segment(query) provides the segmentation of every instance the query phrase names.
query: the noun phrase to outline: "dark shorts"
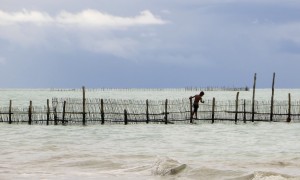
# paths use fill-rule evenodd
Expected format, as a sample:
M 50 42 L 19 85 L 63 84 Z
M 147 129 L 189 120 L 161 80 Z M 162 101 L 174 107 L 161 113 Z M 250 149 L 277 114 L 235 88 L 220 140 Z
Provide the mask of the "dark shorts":
M 194 112 L 198 112 L 197 111 L 199 107 L 199 105 L 197 104 L 193 104 Z

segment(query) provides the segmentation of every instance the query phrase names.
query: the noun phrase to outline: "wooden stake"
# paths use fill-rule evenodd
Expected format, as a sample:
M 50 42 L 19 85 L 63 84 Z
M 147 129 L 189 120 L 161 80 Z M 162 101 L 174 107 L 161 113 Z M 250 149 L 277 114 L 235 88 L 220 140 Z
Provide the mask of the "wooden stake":
M 124 109 L 124 124 L 127 125 L 128 123 L 127 111 L 128 110 Z
M 101 113 L 101 124 L 103 125 L 105 123 L 104 114 L 104 106 L 103 99 L 101 99 L 101 111 L 100 109 Z
M 28 119 L 28 124 L 31 125 L 32 123 L 32 101 L 30 101 L 30 103 L 28 113 L 29 121 Z
M 246 122 L 246 100 L 244 98 L 244 105 L 243 109 L 244 111 L 243 116 L 243 120 L 245 124 Z
M 49 125 L 50 115 L 50 110 L 49 99 L 47 99 L 47 115 L 46 113 L 47 117 L 46 125 Z
M 66 101 L 64 101 L 63 108 L 62 122 L 63 125 L 65 125 L 65 119 L 66 105 Z
M 149 121 L 149 103 L 147 98 L 146 103 L 146 122 L 148 125 Z
M 272 90 L 271 103 L 270 117 L 270 121 L 273 121 L 273 113 L 274 107 L 273 109 L 274 103 L 274 92 L 275 78 L 275 71 L 273 74 L 272 86 Z
M 193 123 L 193 114 L 192 110 L 193 112 L 192 98 L 188 99 L 190 100 L 190 123 Z
M 256 74 L 255 72 L 254 79 L 253 89 L 252 104 L 252 119 L 251 117 L 252 121 L 253 122 L 254 122 L 254 118 L 255 104 L 255 95 L 256 81 Z
M 212 111 L 212 125 L 214 123 L 215 117 L 215 98 L 213 98 Z
M 86 103 L 85 92 L 85 88 L 83 85 L 82 89 L 83 95 L 83 102 L 82 100 L 83 104 L 83 120 L 82 121 L 84 127 L 86 124 Z
M 289 122 L 291 121 L 291 95 L 289 92 L 288 97 L 288 116 L 286 121 Z
M 10 100 L 9 107 L 9 124 L 13 123 L 12 122 L 12 117 L 11 119 L 12 111 L 12 100 Z
M 237 92 L 236 99 L 235 113 L 235 124 L 237 124 L 238 110 L 239 94 L 239 92 Z
M 167 111 L 168 99 L 166 99 L 165 102 L 165 118 L 164 116 L 165 120 L 165 124 L 169 123 L 168 122 L 168 120 L 167 113 L 168 115 Z

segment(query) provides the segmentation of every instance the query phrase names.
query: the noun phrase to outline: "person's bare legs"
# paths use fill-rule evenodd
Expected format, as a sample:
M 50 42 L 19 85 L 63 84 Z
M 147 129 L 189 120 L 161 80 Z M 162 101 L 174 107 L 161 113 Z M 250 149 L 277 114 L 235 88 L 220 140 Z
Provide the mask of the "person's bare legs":
M 193 111 L 192 114 L 192 118 L 194 117 L 194 113 L 195 115 L 197 120 L 197 112 Z

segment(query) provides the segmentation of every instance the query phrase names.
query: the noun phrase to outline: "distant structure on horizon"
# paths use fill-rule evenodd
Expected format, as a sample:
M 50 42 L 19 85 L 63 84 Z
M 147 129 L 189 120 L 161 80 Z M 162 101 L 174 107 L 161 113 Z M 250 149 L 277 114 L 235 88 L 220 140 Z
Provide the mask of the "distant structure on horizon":
M 200 90 L 205 91 L 249 91 L 249 87 L 247 86 L 245 87 L 186 87 L 185 90 L 188 91 L 202 91 Z

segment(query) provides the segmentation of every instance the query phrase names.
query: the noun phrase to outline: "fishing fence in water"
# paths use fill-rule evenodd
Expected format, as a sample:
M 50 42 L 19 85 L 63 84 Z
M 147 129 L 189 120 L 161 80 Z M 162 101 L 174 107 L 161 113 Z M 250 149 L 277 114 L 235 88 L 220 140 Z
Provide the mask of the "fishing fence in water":
M 35 124 L 58 125 L 67 125 L 80 124 L 84 125 L 95 124 L 107 124 L 154 123 L 172 124 L 183 123 L 197 123 L 204 122 L 211 123 L 228 121 L 227 122 L 241 123 L 261 121 L 285 122 L 284 121 L 300 122 L 300 101 L 273 101 L 256 101 L 239 99 L 228 101 L 216 101 L 215 98 L 206 101 L 200 104 L 198 111 L 198 119 L 192 119 L 192 101 L 188 99 L 168 100 L 133 100 L 111 99 L 105 99 L 95 98 L 91 99 L 85 98 L 53 98 L 52 101 L 47 100 L 47 104 L 43 107 L 39 106 L 34 106 L 30 100 L 29 106 L 24 108 L 16 107 L 12 107 L 11 100 L 8 107 L 0 107 L 0 122 L 9 123 L 22 123 Z
M 107 91 L 123 91 L 127 92 L 138 91 L 145 91 L 149 92 L 158 91 L 171 91 L 175 92 L 186 91 L 209 91 L 249 91 L 250 89 L 250 88 L 246 86 L 244 87 L 216 87 L 210 86 L 212 87 L 194 87 L 176 88 L 90 88 L 85 90 L 90 92 Z M 59 89 L 55 88 L 51 88 L 50 91 L 70 91 L 74 92 L 78 91 L 82 91 L 82 89 L 80 88 Z
M 300 101 L 291 101 L 290 93 L 287 101 L 280 101 L 274 100 L 274 95 L 275 73 L 273 73 L 272 90 L 271 101 L 255 101 L 256 73 L 254 74 L 253 93 L 252 100 L 239 99 L 239 92 L 237 92 L 236 99 L 228 101 L 217 101 L 213 98 L 200 105 L 198 113 L 198 119 L 193 119 L 192 115 L 193 107 L 192 99 L 166 100 L 161 101 L 147 100 L 145 101 L 139 100 L 103 99 L 95 98 L 91 99 L 85 98 L 85 86 L 82 87 L 83 94 L 82 98 L 53 98 L 51 102 L 47 99 L 47 104 L 43 107 L 37 107 L 30 101 L 29 106 L 24 108 L 16 107 L 12 107 L 11 99 L 8 107 L 0 107 L 0 122 L 6 122 L 10 124 L 15 123 L 19 123 L 56 125 L 60 124 L 65 125 L 80 124 L 84 125 L 91 124 L 114 124 L 121 123 L 125 124 L 132 123 L 162 123 L 166 124 L 185 123 L 212 122 L 210 123 L 229 121 L 237 123 L 241 123 L 261 121 L 286 122 L 300 122 Z M 205 90 L 220 90 L 249 91 L 248 87 L 243 88 L 213 88 Z M 204 90 L 191 87 L 192 88 L 179 89 L 184 91 Z M 163 89 L 153 89 L 156 91 L 165 90 Z M 112 89 L 102 88 L 103 91 Z M 124 91 L 133 90 L 124 88 Z M 80 89 L 69 89 L 75 91 Z M 143 89 L 141 90 L 149 91 L 149 89 Z M 93 89 L 89 89 L 91 92 Z

